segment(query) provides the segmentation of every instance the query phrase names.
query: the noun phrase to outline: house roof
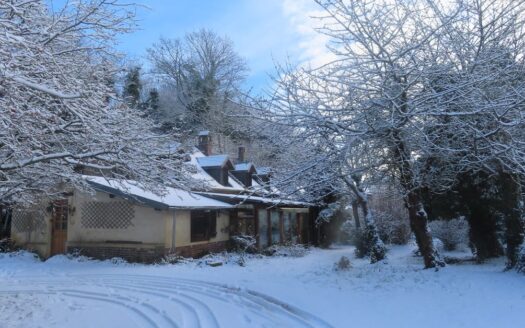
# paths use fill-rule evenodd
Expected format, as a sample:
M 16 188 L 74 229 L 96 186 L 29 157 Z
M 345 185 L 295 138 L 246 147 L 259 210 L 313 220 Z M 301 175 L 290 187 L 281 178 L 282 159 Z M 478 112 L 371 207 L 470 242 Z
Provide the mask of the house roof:
M 212 156 L 197 157 L 197 161 L 200 166 L 204 168 L 209 167 L 221 167 L 225 165 L 229 160 L 229 159 L 228 155 L 210 155 Z
M 221 201 L 198 194 L 180 189 L 167 187 L 164 194 L 160 196 L 141 187 L 136 181 L 130 180 L 110 179 L 102 177 L 90 176 L 86 176 L 87 182 L 97 190 L 117 195 L 132 201 L 140 203 L 156 208 L 191 209 L 212 209 L 233 208 L 233 205 Z
M 204 131 L 200 131 L 198 134 L 198 136 L 207 136 L 211 133 L 207 130 L 202 130 Z
M 208 197 L 216 199 L 227 202 L 231 202 L 237 204 L 241 203 L 256 204 L 261 204 L 271 206 L 277 206 L 300 207 L 312 207 L 316 205 L 310 203 L 291 200 L 283 198 L 272 198 L 249 195 L 229 194 L 206 192 L 199 192 L 198 194 Z

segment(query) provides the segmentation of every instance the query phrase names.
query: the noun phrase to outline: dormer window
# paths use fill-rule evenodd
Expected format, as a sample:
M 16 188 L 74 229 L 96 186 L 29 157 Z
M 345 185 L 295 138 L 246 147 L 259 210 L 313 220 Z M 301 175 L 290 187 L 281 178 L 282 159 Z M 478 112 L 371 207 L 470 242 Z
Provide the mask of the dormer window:
M 198 157 L 197 160 L 200 166 L 212 177 L 219 183 L 224 186 L 229 186 L 229 182 L 228 178 L 229 174 L 229 171 L 235 169 L 232 163 L 227 155 L 214 155 L 212 156 Z
M 246 187 L 251 187 L 252 185 L 252 176 L 257 172 L 253 164 L 249 163 L 239 163 L 235 165 L 235 169 L 231 173 Z

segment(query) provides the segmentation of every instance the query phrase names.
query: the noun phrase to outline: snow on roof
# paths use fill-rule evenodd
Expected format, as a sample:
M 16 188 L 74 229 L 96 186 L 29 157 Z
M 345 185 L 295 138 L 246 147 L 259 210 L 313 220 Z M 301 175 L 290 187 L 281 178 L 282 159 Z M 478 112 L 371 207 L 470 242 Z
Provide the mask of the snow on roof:
M 110 179 L 102 177 L 90 176 L 86 176 L 86 180 L 92 184 L 95 188 L 106 192 L 119 194 L 119 195 L 133 199 L 140 202 L 148 203 L 152 206 L 186 209 L 195 208 L 206 208 L 210 209 L 227 208 L 232 208 L 232 205 L 194 193 L 179 189 L 166 187 L 165 194 L 160 196 L 150 191 L 144 189 L 135 181 L 130 180 Z
M 198 136 L 208 136 L 210 134 L 208 130 L 202 130 L 204 131 L 200 131 L 198 134 Z
M 265 204 L 270 205 L 295 206 L 306 207 L 310 207 L 315 205 L 305 202 L 297 201 L 281 198 L 272 198 L 249 195 L 228 194 L 208 192 L 199 192 L 199 194 L 215 198 L 226 200 L 233 200 L 241 202 L 252 202 Z
M 192 174 L 192 178 L 196 180 L 202 181 L 211 188 L 216 189 L 243 191 L 244 189 L 241 185 L 234 184 L 230 187 L 224 186 L 207 173 L 202 167 L 200 161 L 206 158 L 210 158 L 203 154 L 199 151 L 195 151 L 190 157 L 190 163 L 196 167 L 196 172 Z M 230 184 L 231 182 L 230 178 L 229 180 Z M 226 156 L 225 154 L 221 156 Z
M 213 155 L 211 156 L 197 157 L 198 164 L 202 167 L 214 167 L 223 166 L 229 159 L 228 155 Z
M 253 165 L 252 163 L 239 163 L 235 165 L 235 170 L 238 171 L 249 171 Z
M 231 173 L 229 173 L 229 177 L 228 181 L 232 188 L 237 189 L 244 190 L 244 185 Z

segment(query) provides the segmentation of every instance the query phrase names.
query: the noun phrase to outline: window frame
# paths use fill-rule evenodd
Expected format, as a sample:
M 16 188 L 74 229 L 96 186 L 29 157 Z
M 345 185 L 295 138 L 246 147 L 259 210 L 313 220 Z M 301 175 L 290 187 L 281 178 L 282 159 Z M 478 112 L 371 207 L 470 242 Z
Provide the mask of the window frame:
M 218 212 L 213 210 L 191 210 L 190 213 L 190 242 L 195 242 L 208 241 L 212 238 L 217 237 L 217 220 Z M 199 228 L 198 234 L 195 228 L 199 225 L 205 225 Z

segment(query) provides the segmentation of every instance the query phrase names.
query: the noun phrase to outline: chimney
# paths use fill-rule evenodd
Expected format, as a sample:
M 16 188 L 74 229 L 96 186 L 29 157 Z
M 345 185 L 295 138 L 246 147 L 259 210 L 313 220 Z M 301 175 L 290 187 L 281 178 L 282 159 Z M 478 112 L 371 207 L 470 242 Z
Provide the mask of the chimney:
M 246 151 L 245 147 L 241 146 L 239 147 L 238 148 L 238 163 L 242 163 L 245 162 L 245 153 Z
M 212 152 L 212 148 L 211 137 L 209 131 L 200 131 L 198 135 L 198 149 L 206 156 L 210 156 Z

